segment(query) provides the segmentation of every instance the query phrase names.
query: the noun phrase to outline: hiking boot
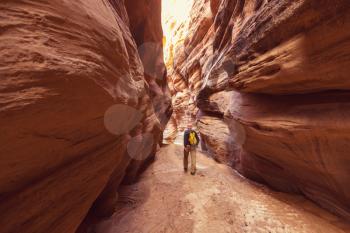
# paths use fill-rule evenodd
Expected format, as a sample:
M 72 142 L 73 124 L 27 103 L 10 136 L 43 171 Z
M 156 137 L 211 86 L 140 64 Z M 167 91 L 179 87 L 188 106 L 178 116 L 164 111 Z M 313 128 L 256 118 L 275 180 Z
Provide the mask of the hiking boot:
M 191 175 L 195 175 L 196 172 L 191 172 Z
M 184 172 L 187 173 L 188 169 L 186 168 L 184 168 Z

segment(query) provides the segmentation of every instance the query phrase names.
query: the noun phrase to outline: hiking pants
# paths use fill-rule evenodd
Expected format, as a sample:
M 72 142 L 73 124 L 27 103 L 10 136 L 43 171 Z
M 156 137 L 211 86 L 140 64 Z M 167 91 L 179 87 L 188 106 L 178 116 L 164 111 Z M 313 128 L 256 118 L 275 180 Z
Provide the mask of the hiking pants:
M 186 150 L 185 148 L 184 153 L 184 169 L 187 170 L 188 168 L 188 161 L 189 153 L 191 156 L 191 173 L 195 173 L 196 171 L 196 146 L 190 146 L 189 151 L 188 149 Z

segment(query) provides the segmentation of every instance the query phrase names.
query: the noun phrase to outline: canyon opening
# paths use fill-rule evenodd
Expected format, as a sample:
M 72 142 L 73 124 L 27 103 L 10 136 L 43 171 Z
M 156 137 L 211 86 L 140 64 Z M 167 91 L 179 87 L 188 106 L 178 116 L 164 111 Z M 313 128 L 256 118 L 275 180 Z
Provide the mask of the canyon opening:
M 0 233 L 160 233 L 164 232 L 223 233 L 342 233 L 350 232 L 350 78 L 350 0 L 78 0 L 74 1 L 54 0 L 2 0 L 0 4 L 0 119 L 1 126 L 0 162 Z

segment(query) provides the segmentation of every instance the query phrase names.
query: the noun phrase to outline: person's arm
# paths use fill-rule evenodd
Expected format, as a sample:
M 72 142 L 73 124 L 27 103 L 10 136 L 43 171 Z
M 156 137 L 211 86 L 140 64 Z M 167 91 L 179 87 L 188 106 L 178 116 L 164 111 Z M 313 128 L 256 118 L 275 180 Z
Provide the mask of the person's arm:
M 198 145 L 200 141 L 199 137 L 196 131 L 195 134 L 197 140 L 197 144 L 195 145 Z
M 184 133 L 184 146 L 186 147 L 188 143 L 188 135 L 186 131 Z

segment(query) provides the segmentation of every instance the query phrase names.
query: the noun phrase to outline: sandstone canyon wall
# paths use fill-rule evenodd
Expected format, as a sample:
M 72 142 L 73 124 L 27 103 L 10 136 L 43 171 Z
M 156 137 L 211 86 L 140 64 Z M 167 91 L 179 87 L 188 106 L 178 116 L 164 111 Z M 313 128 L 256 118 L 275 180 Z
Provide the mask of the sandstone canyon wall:
M 111 214 L 117 197 L 116 192 L 118 186 L 126 175 L 126 181 L 133 180 L 142 167 L 144 161 L 153 156 L 162 137 L 162 131 L 171 113 L 170 98 L 166 87 L 165 70 L 161 51 L 151 57 L 158 61 L 148 64 L 144 54 L 149 54 L 149 47 L 142 48 L 142 44 L 149 41 L 161 46 L 162 40 L 162 33 L 160 21 L 160 1 L 133 1 L 147 6 L 126 9 L 123 2 L 119 0 L 90 0 L 64 1 L 60 0 L 40 1 L 16 1 L 1 1 L 0 6 L 0 122 L 1 126 L 0 165 L 1 172 L 0 179 L 0 226 L 1 232 L 63 233 L 75 232 L 89 211 L 94 215 L 102 217 Z M 142 29 L 149 30 L 150 35 L 136 34 Z M 148 17 L 150 7 L 153 11 L 152 18 Z M 142 26 L 138 21 L 148 23 Z M 150 70 L 156 73 L 146 72 Z
M 195 0 L 188 20 L 170 30 L 175 35 L 182 34 L 178 41 L 166 44 L 167 55 L 166 64 L 169 70 L 168 79 L 171 93 L 173 97 L 174 113 L 168 127 L 170 140 L 175 138 L 177 133 L 175 129 L 185 121 L 183 117 L 184 106 L 189 107 L 187 94 L 195 100 L 191 111 L 192 120 L 197 120 L 197 126 L 202 136 L 202 148 L 207 151 L 218 161 L 227 163 L 244 175 L 283 191 L 301 193 L 331 211 L 350 220 L 350 158 L 348 154 L 350 150 L 350 91 L 349 73 L 350 61 L 350 2 L 346 0 L 210 0 Z

